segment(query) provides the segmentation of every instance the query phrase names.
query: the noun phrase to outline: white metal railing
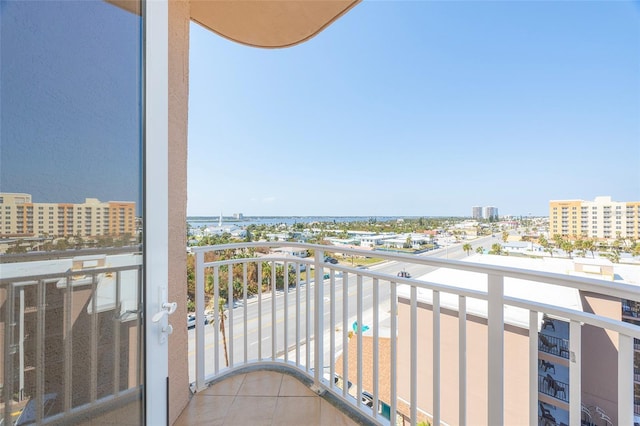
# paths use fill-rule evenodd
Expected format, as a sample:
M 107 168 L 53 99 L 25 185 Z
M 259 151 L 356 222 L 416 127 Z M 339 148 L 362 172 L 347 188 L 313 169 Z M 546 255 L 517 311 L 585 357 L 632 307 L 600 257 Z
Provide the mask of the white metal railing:
M 97 409 L 140 398 L 142 381 L 141 370 L 143 349 L 140 340 L 132 340 L 132 336 L 141 336 L 142 280 L 141 255 L 130 248 L 114 251 L 119 259 L 114 266 L 102 250 L 77 251 L 85 255 L 69 259 L 69 253 L 44 253 L 32 255 L 4 256 L 0 281 L 0 327 L 2 331 L 2 352 L 0 406 L 0 424 L 11 424 L 18 420 L 25 424 L 68 423 Z
M 424 410 L 418 406 L 418 343 L 421 338 L 418 328 L 418 291 L 432 290 L 433 332 L 432 352 L 433 390 L 432 412 L 426 416 L 432 424 L 445 424 L 441 412 L 440 373 L 440 325 L 441 295 L 457 295 L 459 346 L 458 357 L 458 424 L 468 424 L 467 333 L 468 300 L 487 301 L 488 357 L 487 419 L 481 423 L 504 424 L 504 306 L 529 310 L 528 329 L 537 331 L 542 313 L 569 321 L 569 378 L 563 397 L 568 401 L 570 426 L 580 425 L 582 412 L 581 389 L 581 347 L 582 325 L 588 324 L 617 334 L 619 343 L 617 380 L 618 386 L 618 424 L 633 424 L 634 403 L 633 388 L 633 338 L 640 339 L 640 327 L 617 320 L 563 307 L 510 297 L 504 294 L 504 278 L 513 278 L 555 285 L 624 300 L 640 301 L 640 290 L 635 286 L 567 275 L 429 257 L 299 243 L 260 242 L 191 248 L 196 258 L 195 390 L 204 389 L 208 381 L 249 364 L 279 363 L 295 367 L 312 379 L 317 392 L 329 392 L 347 402 L 374 421 L 383 424 L 397 424 L 399 401 L 403 401 L 398 394 L 398 351 L 410 352 L 409 376 L 409 404 L 411 425 L 425 418 Z M 457 286 L 455 282 L 440 284 L 379 272 L 378 268 L 362 269 L 325 262 L 325 253 L 342 253 L 346 256 L 373 256 L 408 267 L 425 266 L 473 272 L 486 275 L 487 291 L 479 291 Z M 539 336 L 529 332 L 529 425 L 538 424 L 539 391 L 548 394 L 549 382 L 540 379 L 538 370 Z M 410 341 L 398 344 L 398 288 L 402 285 L 409 286 L 408 301 L 410 312 Z M 380 334 L 387 327 L 389 336 L 389 379 L 388 400 L 380 400 Z M 220 318 L 220 291 L 233 295 L 238 296 L 227 303 L 224 337 L 218 322 L 205 334 L 205 302 L 209 296 L 214 318 Z M 370 388 L 365 389 L 363 374 L 363 338 L 365 319 L 372 331 L 371 360 Z M 285 246 L 309 250 L 314 256 L 303 258 L 274 254 L 265 257 L 258 256 L 253 250 Z M 350 373 L 349 342 L 353 338 L 357 340 L 356 371 Z M 241 251 L 241 256 L 205 261 L 205 254 Z M 223 337 L 228 343 L 229 366 L 220 366 Z M 363 403 L 363 391 L 373 394 L 372 404 Z M 213 284 L 212 295 L 204 294 L 207 280 Z M 255 295 L 250 296 L 250 285 L 255 285 Z M 354 377 L 356 382 L 349 387 L 349 379 Z M 341 352 L 342 364 L 337 363 Z

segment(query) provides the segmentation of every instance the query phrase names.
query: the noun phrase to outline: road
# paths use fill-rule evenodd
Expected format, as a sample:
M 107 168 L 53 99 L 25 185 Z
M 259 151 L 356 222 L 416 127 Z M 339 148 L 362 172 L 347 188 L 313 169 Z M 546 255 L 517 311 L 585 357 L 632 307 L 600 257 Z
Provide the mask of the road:
M 260 304 L 257 296 L 250 297 L 246 303 L 237 303 L 230 316 L 227 311 L 226 330 L 227 348 L 231 364 L 242 364 L 245 359 L 272 358 L 274 351 L 276 358 L 284 356 L 287 347 L 292 351 L 287 353 L 289 361 L 296 362 L 295 341 L 300 340 L 300 355 L 297 361 L 303 365 L 313 365 L 313 315 L 308 320 L 310 342 L 307 339 L 307 300 L 312 314 L 315 288 L 313 282 L 309 285 L 301 284 L 297 293 L 295 287 L 290 288 L 288 294 L 283 291 L 271 292 L 263 292 Z M 343 320 L 344 277 L 335 277 L 335 296 L 331 298 L 331 279 L 324 280 L 324 364 L 328 367 L 330 358 L 330 337 L 333 329 L 335 340 L 335 358 L 341 353 L 343 332 L 345 324 Z M 394 276 L 401 270 L 409 272 L 413 278 L 418 278 L 438 268 L 415 264 L 401 264 L 395 261 L 388 261 L 368 268 L 373 271 Z M 347 333 L 357 318 L 358 285 L 356 274 L 347 274 Z M 378 309 L 379 317 L 378 323 L 381 335 L 389 332 L 389 282 L 380 280 Z M 373 279 L 362 275 L 362 309 L 364 326 L 373 324 Z M 215 372 L 215 327 L 208 324 L 205 328 L 205 377 Z M 418 255 L 452 259 L 461 259 L 468 256 L 462 249 L 462 242 Z M 195 329 L 189 329 L 189 372 L 190 382 L 195 381 Z M 500 240 L 496 233 L 496 237 L 484 237 L 471 241 L 474 250 L 480 245 L 487 249 Z M 218 346 L 218 367 L 226 366 L 222 338 Z M 335 319 L 331 318 L 331 299 L 335 301 Z

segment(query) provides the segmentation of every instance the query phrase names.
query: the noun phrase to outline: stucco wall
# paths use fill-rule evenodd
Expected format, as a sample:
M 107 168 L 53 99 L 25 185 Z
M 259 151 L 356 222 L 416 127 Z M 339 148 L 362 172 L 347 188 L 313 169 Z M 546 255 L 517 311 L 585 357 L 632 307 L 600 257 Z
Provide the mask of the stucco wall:
M 178 309 L 170 318 L 174 331 L 169 338 L 169 420 L 172 425 L 186 405 L 189 399 L 188 350 L 188 337 L 185 319 L 187 314 L 186 299 L 186 218 L 187 184 L 187 143 L 189 40 L 190 6 L 188 1 L 172 0 L 169 3 L 169 169 L 168 177 L 169 197 L 169 243 L 168 247 L 169 265 L 169 300 L 178 302 Z
M 528 346 L 528 330 L 506 325 L 504 336 L 504 422 L 509 425 L 526 424 L 529 412 L 528 401 L 529 395 L 528 372 L 529 359 Z M 486 425 L 488 420 L 487 406 L 488 402 L 488 344 L 486 319 L 467 316 L 467 424 Z M 440 323 L 441 346 L 440 361 L 440 381 L 441 419 L 451 425 L 459 424 L 458 407 L 459 396 L 458 343 L 458 313 L 442 309 Z M 432 310 L 430 305 L 418 304 L 418 346 L 417 350 L 418 364 L 418 408 L 433 414 L 432 398 L 433 360 L 432 343 L 433 339 L 432 326 Z M 410 399 L 410 307 L 407 300 L 400 299 L 398 306 L 398 347 L 405 348 L 398 351 L 398 396 L 406 400 Z

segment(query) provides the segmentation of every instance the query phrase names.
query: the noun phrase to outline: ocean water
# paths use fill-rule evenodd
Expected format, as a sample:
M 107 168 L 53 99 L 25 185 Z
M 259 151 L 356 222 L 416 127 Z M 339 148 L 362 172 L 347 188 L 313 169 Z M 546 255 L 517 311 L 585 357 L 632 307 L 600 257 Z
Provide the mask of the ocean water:
M 270 216 L 248 216 L 240 220 L 229 217 L 223 217 L 223 224 L 230 225 L 230 224 L 243 227 L 253 224 L 258 225 L 277 225 L 281 224 L 290 225 L 297 223 L 328 222 L 340 223 L 375 220 L 379 222 L 393 221 L 400 218 L 405 219 L 410 218 L 403 216 L 280 216 L 276 217 Z M 187 221 L 192 227 L 197 228 L 204 226 L 213 226 L 217 225 L 220 217 L 210 216 L 208 217 L 187 217 Z

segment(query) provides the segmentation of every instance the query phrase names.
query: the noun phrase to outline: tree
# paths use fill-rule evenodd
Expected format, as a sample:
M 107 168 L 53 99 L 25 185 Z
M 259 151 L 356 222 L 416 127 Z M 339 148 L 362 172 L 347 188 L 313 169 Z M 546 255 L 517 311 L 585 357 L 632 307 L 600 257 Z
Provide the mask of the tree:
M 502 239 L 505 244 L 508 240 L 509 235 L 508 231 L 503 231 L 502 234 Z
M 476 253 L 481 254 L 485 253 L 484 252 L 484 248 L 482 246 L 478 246 L 476 249 Z
M 227 319 L 224 307 L 226 300 L 220 296 L 218 302 L 219 308 L 219 316 L 220 330 L 222 334 L 226 366 L 229 366 L 228 354 L 225 329 L 225 320 Z
M 592 255 L 592 258 L 594 258 L 594 254 L 596 249 L 596 245 L 594 240 L 592 239 L 586 239 L 588 240 L 584 240 L 582 244 L 583 250 L 588 251 L 590 251 Z
M 469 243 L 465 243 L 462 248 L 463 248 L 464 251 L 469 255 L 472 250 L 472 245 Z
M 563 240 L 560 247 L 562 250 L 566 252 L 570 260 L 572 258 L 572 254 L 575 248 L 574 247 L 573 243 L 569 240 Z
M 412 247 L 412 242 L 411 235 L 409 235 L 409 237 L 408 235 L 404 244 L 403 243 L 403 248 L 408 249 Z
M 493 245 L 492 243 L 491 249 L 489 252 L 489 254 L 499 255 L 503 254 L 502 245 L 499 243 L 494 243 Z

